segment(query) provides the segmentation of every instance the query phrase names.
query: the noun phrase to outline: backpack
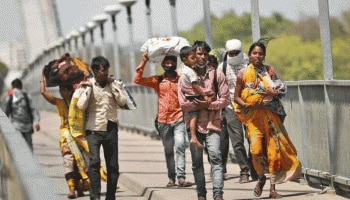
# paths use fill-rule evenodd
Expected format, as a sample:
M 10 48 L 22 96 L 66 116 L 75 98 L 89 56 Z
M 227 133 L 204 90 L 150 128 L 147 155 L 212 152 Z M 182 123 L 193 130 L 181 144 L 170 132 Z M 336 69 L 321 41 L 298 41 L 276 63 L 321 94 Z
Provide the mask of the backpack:
M 218 89 L 217 76 L 217 72 L 215 68 L 214 74 L 214 78 L 213 82 L 216 95 L 217 93 L 218 95 Z M 227 60 L 223 61 L 223 68 L 222 70 L 225 76 L 226 76 L 227 65 L 227 61 L 225 61 Z
M 28 112 L 30 116 L 31 122 L 33 122 L 33 117 L 30 106 L 29 101 L 29 99 L 27 93 L 23 92 L 24 98 L 26 103 L 26 107 Z M 13 111 L 12 104 L 13 100 L 13 96 L 12 94 L 9 98 L 6 109 L 5 110 L 6 115 L 9 116 L 12 112 Z
M 223 69 L 222 70 L 225 76 L 226 76 L 227 65 L 227 61 L 224 61 L 223 64 Z

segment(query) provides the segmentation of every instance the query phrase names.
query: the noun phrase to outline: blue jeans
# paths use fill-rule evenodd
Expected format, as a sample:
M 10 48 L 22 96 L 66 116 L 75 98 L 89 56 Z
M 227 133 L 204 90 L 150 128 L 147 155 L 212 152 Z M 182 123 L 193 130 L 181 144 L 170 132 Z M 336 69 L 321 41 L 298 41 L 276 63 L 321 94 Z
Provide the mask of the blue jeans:
M 100 168 L 101 164 L 100 155 L 100 148 L 102 144 L 106 164 L 107 174 L 107 185 L 106 200 L 114 200 L 117 198 L 115 196 L 119 174 L 118 153 L 118 127 L 116 123 L 108 122 L 107 131 L 94 131 L 86 130 L 86 135 L 89 148 L 89 161 L 88 175 L 90 179 L 90 198 L 99 198 L 101 194 L 101 181 Z
M 162 139 L 164 150 L 166 162 L 168 173 L 168 178 L 173 180 L 177 177 L 178 180 L 182 180 L 186 179 L 186 174 L 185 167 L 186 161 L 185 157 L 186 141 L 187 133 L 185 129 L 185 125 L 183 119 L 182 119 L 172 124 L 159 123 L 158 126 L 159 132 Z M 176 153 L 176 162 L 177 166 L 175 171 L 175 155 Z M 174 151 L 175 148 L 175 152 Z
M 197 132 L 197 138 L 199 142 L 205 145 L 208 151 L 209 161 L 211 166 L 211 170 L 213 186 L 213 197 L 215 198 L 216 195 L 222 195 L 223 193 L 224 182 L 223 179 L 223 167 L 221 154 L 220 147 L 220 138 L 221 138 L 219 134 L 214 132 L 210 132 L 206 134 L 204 134 Z M 198 148 L 193 145 L 190 145 L 191 154 L 192 160 L 192 168 L 194 176 L 196 187 L 197 195 L 200 196 L 206 197 L 207 192 L 206 187 L 204 168 L 203 161 L 203 148 Z

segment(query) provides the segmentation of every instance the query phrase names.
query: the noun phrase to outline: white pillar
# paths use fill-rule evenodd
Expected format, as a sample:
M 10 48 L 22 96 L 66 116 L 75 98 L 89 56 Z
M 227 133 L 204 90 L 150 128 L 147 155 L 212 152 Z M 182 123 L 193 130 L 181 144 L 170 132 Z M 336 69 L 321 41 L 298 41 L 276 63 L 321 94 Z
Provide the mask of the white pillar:
M 117 31 L 117 27 L 116 16 L 121 10 L 122 9 L 118 6 L 120 5 L 110 5 L 105 8 L 105 12 L 107 13 L 111 16 L 112 22 L 112 26 L 114 35 L 114 39 L 113 43 L 114 43 L 113 47 L 114 53 L 114 72 L 115 78 L 120 79 L 121 79 L 120 62 L 118 45 L 118 41 L 117 36 L 118 36 Z

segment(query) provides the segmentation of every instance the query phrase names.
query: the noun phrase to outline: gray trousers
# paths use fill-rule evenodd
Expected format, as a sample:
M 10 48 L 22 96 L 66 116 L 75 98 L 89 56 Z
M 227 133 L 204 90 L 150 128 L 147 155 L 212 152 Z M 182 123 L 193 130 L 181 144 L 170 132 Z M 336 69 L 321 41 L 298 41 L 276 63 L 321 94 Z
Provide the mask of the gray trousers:
M 239 165 L 240 169 L 240 174 L 247 174 L 251 173 L 252 176 L 255 176 L 256 174 L 251 162 L 248 157 L 248 155 L 244 145 L 244 132 L 242 123 L 238 120 L 236 115 L 233 109 L 225 108 L 224 112 L 223 110 L 223 115 L 225 116 L 226 120 L 226 124 L 221 133 L 222 140 L 221 147 L 222 155 L 225 156 L 226 154 L 226 159 L 223 160 L 224 168 L 224 173 L 226 167 L 228 151 L 229 151 L 229 138 L 230 138 L 234 153 L 236 157 L 238 165 Z

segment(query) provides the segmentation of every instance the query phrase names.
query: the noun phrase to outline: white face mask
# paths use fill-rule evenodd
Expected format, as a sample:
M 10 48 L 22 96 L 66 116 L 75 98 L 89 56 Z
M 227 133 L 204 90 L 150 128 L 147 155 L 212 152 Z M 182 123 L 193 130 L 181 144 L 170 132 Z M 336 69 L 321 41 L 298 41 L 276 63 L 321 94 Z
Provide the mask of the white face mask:
M 241 63 L 242 63 L 243 59 L 243 52 L 240 52 L 237 56 L 231 57 L 228 55 L 227 56 L 227 63 L 231 65 L 237 65 Z
M 205 65 L 200 65 L 197 63 L 196 65 L 197 67 L 202 69 L 206 67 L 209 62 L 207 61 Z

